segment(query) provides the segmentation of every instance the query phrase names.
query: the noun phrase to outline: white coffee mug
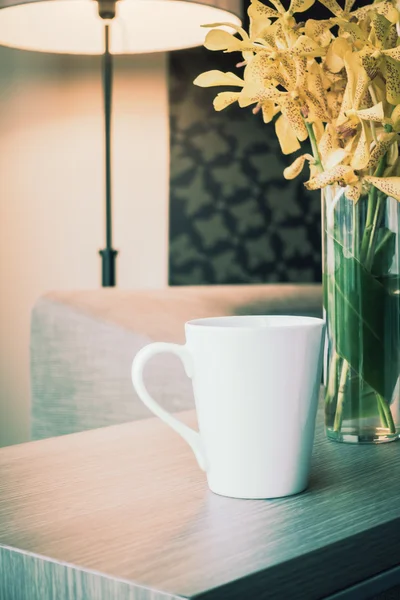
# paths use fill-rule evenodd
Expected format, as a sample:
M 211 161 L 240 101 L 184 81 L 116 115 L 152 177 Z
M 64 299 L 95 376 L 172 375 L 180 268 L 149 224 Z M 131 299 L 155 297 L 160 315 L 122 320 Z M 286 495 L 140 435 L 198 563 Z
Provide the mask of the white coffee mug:
M 238 316 L 193 320 L 185 324 L 186 344 L 154 343 L 143 348 L 135 357 L 132 367 L 132 380 L 137 393 L 146 406 L 184 438 L 191 447 L 201 469 L 205 470 L 210 489 L 220 495 L 241 498 L 273 498 L 295 494 L 307 488 L 309 475 L 322 368 L 322 345 L 324 321 L 316 318 L 293 316 Z M 148 393 L 143 381 L 143 369 L 150 357 L 166 351 L 181 357 L 187 376 L 192 379 L 199 429 L 199 433 L 190 428 L 162 408 Z

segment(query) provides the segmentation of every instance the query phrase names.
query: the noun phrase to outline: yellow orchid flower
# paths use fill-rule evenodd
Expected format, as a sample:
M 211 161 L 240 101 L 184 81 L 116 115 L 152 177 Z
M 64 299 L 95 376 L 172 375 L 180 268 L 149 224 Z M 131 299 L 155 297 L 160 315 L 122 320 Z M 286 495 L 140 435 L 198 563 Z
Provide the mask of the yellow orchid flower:
M 301 13 L 307 11 L 315 2 L 315 0 L 291 0 L 288 10 L 285 10 L 281 2 L 271 1 L 271 3 L 276 8 L 272 8 L 262 3 L 258 0 L 252 0 L 248 10 L 248 14 L 251 20 L 255 21 L 261 19 L 281 19 L 287 22 L 289 21 L 290 17 L 297 13 Z
M 362 181 L 357 181 L 357 182 L 351 185 L 347 185 L 344 190 L 345 197 L 349 200 L 353 201 L 356 205 L 361 195 L 362 191 Z
M 372 12 L 379 14 L 383 16 L 392 23 L 397 23 L 399 20 L 399 12 L 396 8 L 392 2 L 385 0 L 384 1 L 378 2 L 368 5 L 362 7 L 356 10 L 351 13 L 347 13 L 351 19 L 355 19 L 362 20 Z M 353 0 L 352 5 L 354 5 L 354 0 Z
M 307 71 L 303 87 L 298 86 L 300 97 L 304 99 L 304 103 L 307 105 L 309 116 L 311 121 L 320 120 L 325 122 L 330 120 L 329 116 L 328 97 L 327 92 L 324 86 L 323 74 L 320 65 L 314 61 Z
M 388 152 L 390 147 L 395 144 L 397 148 L 397 141 L 398 137 L 396 133 L 389 133 L 383 132 L 379 137 L 378 141 L 375 145 L 370 154 L 369 160 L 366 166 L 366 169 L 375 169 L 377 166 L 381 158 Z
M 337 125 L 341 125 L 347 121 L 350 115 L 357 117 L 357 112 L 362 108 L 361 104 L 368 89 L 370 81 L 365 69 L 362 66 L 360 58 L 356 53 L 348 52 L 344 58 L 344 63 L 347 75 L 347 84 L 344 93 L 341 110 L 337 121 Z
M 233 73 L 229 72 L 224 73 L 224 72 L 217 70 L 212 70 L 201 74 L 194 80 L 193 84 L 202 87 L 212 87 L 228 85 L 229 86 L 240 87 L 242 88 L 244 84 L 243 80 Z M 240 94 L 239 92 L 234 92 L 230 91 L 228 92 L 220 92 L 214 99 L 213 104 L 216 111 L 221 111 L 230 105 L 238 101 Z
M 247 65 L 244 72 L 244 86 L 239 103 L 242 107 L 259 101 L 263 107 L 265 100 L 270 101 L 273 97 L 283 113 L 284 118 L 288 119 L 297 138 L 301 141 L 307 138 L 307 133 L 302 112 L 302 107 L 307 109 L 307 114 L 314 120 L 328 120 L 328 112 L 327 97 L 323 82 L 323 75 L 319 65 L 314 61 L 309 67 L 307 54 L 317 52 L 317 45 L 311 40 L 305 36 L 301 35 L 293 47 L 284 51 L 269 52 L 265 51 L 258 53 Z M 298 143 L 293 142 L 289 147 L 293 148 L 298 148 Z M 263 92 L 263 87 L 267 87 L 268 92 L 266 96 Z M 277 86 L 281 86 L 284 91 L 278 93 Z M 286 142 L 285 147 L 287 152 L 288 145 Z M 275 92 L 270 91 L 275 87 Z M 278 132 L 282 129 L 278 127 Z M 293 141 L 294 136 L 290 136 Z
M 279 98 L 286 96 L 286 92 L 281 92 L 271 83 L 262 84 L 256 80 L 245 80 L 245 83 L 240 94 L 239 101 L 239 106 L 243 108 L 255 103 L 262 103 L 263 101 L 270 100 L 278 101 Z
M 357 144 L 351 161 L 351 165 L 353 169 L 360 170 L 366 168 L 369 163 L 370 159 L 370 149 L 372 140 L 372 136 L 371 131 L 366 125 L 364 121 L 360 121 L 361 130 L 357 138 Z
M 207 34 L 205 40 L 204 45 L 208 50 L 217 51 L 223 51 L 229 53 L 239 51 L 244 54 L 253 53 L 257 48 L 244 31 L 245 30 L 240 31 L 243 39 L 239 39 L 232 34 L 225 30 L 216 28 L 212 28 Z M 219 27 L 225 25 L 221 23 L 210 25 L 206 27 Z
M 217 87 L 226 85 L 243 88 L 244 81 L 234 73 L 224 73 L 223 71 L 214 70 L 201 73 L 193 82 L 194 84 L 200 87 Z M 216 111 L 220 111 L 238 101 L 240 94 L 239 92 L 220 92 L 214 99 L 213 103 Z
M 306 35 L 301 35 L 291 47 L 287 49 L 287 52 L 293 55 L 301 56 L 306 57 L 319 57 L 323 56 L 326 52 L 325 48 L 318 45 L 316 41 Z
M 277 11 L 275 9 L 268 7 L 257 0 L 254 0 L 250 5 L 247 12 L 250 19 L 250 39 L 257 39 L 258 37 L 262 37 L 263 33 L 271 24 L 271 18 L 275 17 Z
M 261 105 L 265 102 L 269 102 L 271 101 L 278 102 L 281 97 L 286 95 L 285 93 L 278 90 L 273 86 L 261 86 L 254 82 L 246 83 L 239 95 L 238 103 L 241 108 L 249 106 L 252 104 L 259 104 Z
M 321 4 L 323 4 L 331 13 L 337 17 L 344 17 L 346 14 L 344 9 L 340 6 L 336 0 L 319 0 Z
M 282 117 L 285 118 L 290 125 L 296 136 L 299 141 L 305 141 L 308 137 L 308 133 L 302 113 L 298 102 L 289 95 L 288 95 L 280 101 L 280 108 L 282 113 Z
M 354 21 L 357 20 L 361 20 L 367 16 L 372 11 L 378 14 L 381 14 L 394 24 L 399 20 L 399 14 L 398 12 L 391 2 L 386 0 L 362 7 L 352 12 L 352 9 L 356 0 L 346 0 L 344 9 L 340 6 L 336 0 L 319 0 L 337 19 L 337 23 Z
M 295 152 L 301 148 L 299 141 L 289 121 L 281 114 L 275 123 L 275 131 L 279 141 L 282 153 L 286 155 Z
M 244 107 L 256 103 L 261 106 L 265 123 L 269 122 L 276 113 L 280 111 L 282 113 L 275 124 L 275 129 L 283 154 L 289 154 L 295 152 L 300 148 L 299 141 L 304 141 L 308 138 L 308 133 L 298 100 L 292 97 L 290 93 L 278 91 L 275 87 L 257 86 L 257 84 L 251 83 L 245 85 L 238 98 L 239 106 Z
M 237 102 L 241 108 L 253 106 L 253 113 L 261 111 L 265 124 L 274 120 L 275 131 L 284 155 L 300 150 L 302 143 L 310 136 L 313 154 L 303 153 L 283 172 L 286 179 L 297 177 L 308 161 L 311 176 L 305 187 L 312 190 L 335 184 L 343 186 L 346 199 L 356 202 L 367 189 L 364 183 L 372 184 L 386 193 L 390 184 L 394 190 L 400 177 L 399 141 L 400 131 L 400 40 L 396 27 L 400 30 L 398 10 L 390 0 L 385 0 L 354 10 L 354 0 L 345 0 L 344 8 L 335 0 L 318 0 L 333 13 L 331 18 L 320 21 L 309 19 L 302 23 L 296 22 L 295 14 L 305 12 L 315 0 L 292 0 L 287 10 L 280 0 L 252 0 L 248 9 L 250 21 L 249 35 L 240 27 L 234 27 L 235 35 L 229 32 L 227 23 L 212 24 L 204 45 L 211 50 L 242 53 L 245 61 L 237 66 L 244 66 L 243 78 L 231 72 L 212 70 L 198 76 L 194 83 L 201 87 L 227 86 L 229 90 L 218 93 L 214 100 L 214 107 L 217 112 Z
M 304 33 L 310 38 L 317 42 L 320 46 L 324 47 L 328 47 L 334 38 L 330 30 L 336 24 L 332 19 L 320 20 L 308 19 L 305 24 L 304 29 Z
M 327 124 L 321 136 L 318 140 L 318 147 L 320 158 L 325 169 L 326 163 L 330 154 L 340 148 L 341 146 L 338 134 L 336 128 L 331 124 Z
M 245 68 L 244 75 L 245 84 L 239 98 L 239 106 L 244 107 L 256 103 L 260 105 L 263 111 L 264 121 L 269 122 L 277 105 L 282 113 L 282 117 L 276 127 L 276 131 L 282 150 L 286 154 L 294 152 L 300 147 L 298 142 L 307 139 L 308 135 L 301 107 L 307 107 L 307 111 L 313 119 L 327 120 L 328 106 L 321 70 L 317 63 L 313 63 L 307 70 L 307 56 L 292 56 L 284 52 L 276 52 L 271 58 L 271 54 L 265 51 L 256 55 Z M 309 45 L 303 46 L 303 35 L 295 49 L 309 52 Z M 276 86 L 281 86 L 285 91 L 278 90 Z
M 343 96 L 343 92 L 340 90 L 335 89 L 331 90 L 328 90 L 327 95 L 327 101 L 328 105 L 329 113 L 331 117 L 332 121 L 335 121 L 338 117 L 340 113 Z
M 395 26 L 383 14 L 377 13 L 373 13 L 369 26 L 368 32 L 364 32 L 356 25 L 352 23 L 345 25 L 344 29 L 352 34 L 357 31 L 358 41 L 361 46 L 359 53 L 360 61 L 372 81 L 380 70 L 385 74 L 386 80 L 386 98 L 389 103 L 395 105 L 400 102 L 400 49 L 397 45 L 397 34 Z
M 350 53 L 345 54 L 344 61 L 347 74 L 347 85 L 345 90 L 340 113 L 336 121 L 337 126 L 344 126 L 357 133 L 357 144 L 352 158 L 351 165 L 354 169 L 361 170 L 367 167 L 370 159 L 370 149 L 373 132 L 370 127 L 367 126 L 367 122 L 373 122 L 382 123 L 384 119 L 383 105 L 381 101 L 375 105 L 364 108 L 362 108 L 362 104 L 365 99 L 370 83 L 367 73 L 361 64 L 359 56 L 355 53 Z
M 223 110 L 230 105 L 237 102 L 240 94 L 237 92 L 221 92 L 214 98 L 213 103 L 214 109 L 219 112 Z
M 305 183 L 305 187 L 309 190 L 313 190 L 322 189 L 322 188 L 335 183 L 344 186 L 355 184 L 358 182 L 358 178 L 350 166 L 338 165 L 337 166 L 328 171 L 320 173 Z
M 366 181 L 388 196 L 400 201 L 400 177 L 385 177 L 365 176 L 365 181 Z
M 205 87 L 222 86 L 227 85 L 234 86 L 243 87 L 244 81 L 236 75 L 234 73 L 228 72 L 225 73 L 218 70 L 212 70 L 201 74 L 194 80 L 193 84 L 201 87 Z
M 298 93 L 304 85 L 307 71 L 307 62 L 306 57 L 295 56 L 293 57 L 284 53 L 279 53 L 259 52 L 252 60 L 248 62 L 244 72 L 244 80 L 248 83 L 255 83 L 261 86 L 265 83 L 267 85 L 280 85 L 285 91 Z
M 307 153 L 296 158 L 291 165 L 285 168 L 283 172 L 284 178 L 288 180 L 291 180 L 295 178 L 302 172 L 306 160 L 311 164 L 315 164 L 315 160 L 313 156 Z
M 400 104 L 393 109 L 393 111 L 390 117 L 386 118 L 384 118 L 384 121 L 386 125 L 390 125 L 391 130 L 397 133 L 400 133 Z
M 326 55 L 325 64 L 329 71 L 333 73 L 338 73 L 342 70 L 345 65 L 345 57 L 352 49 L 351 45 L 347 39 L 343 38 L 335 38 L 330 45 Z

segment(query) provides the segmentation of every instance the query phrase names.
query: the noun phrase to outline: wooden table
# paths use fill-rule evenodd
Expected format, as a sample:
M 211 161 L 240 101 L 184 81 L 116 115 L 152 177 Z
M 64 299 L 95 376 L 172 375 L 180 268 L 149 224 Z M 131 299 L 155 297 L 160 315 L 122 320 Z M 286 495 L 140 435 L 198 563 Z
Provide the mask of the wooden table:
M 366 598 L 400 584 L 400 442 L 378 447 L 340 445 L 325 440 L 320 412 L 310 489 L 297 497 L 268 501 L 233 500 L 211 494 L 188 446 L 161 422 L 153 419 L 0 449 L 0 600 L 158 600 L 182 598 L 217 600 L 227 599 L 246 600 L 271 599 L 300 600 Z M 195 421 L 192 412 L 182 417 L 189 423 Z M 393 598 L 400 598 L 399 588 L 394 592 Z

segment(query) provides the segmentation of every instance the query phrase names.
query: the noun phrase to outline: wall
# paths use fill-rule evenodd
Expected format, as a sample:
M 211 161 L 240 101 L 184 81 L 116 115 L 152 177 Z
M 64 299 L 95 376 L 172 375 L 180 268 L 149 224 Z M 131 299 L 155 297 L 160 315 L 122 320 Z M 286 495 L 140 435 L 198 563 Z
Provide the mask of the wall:
M 31 308 L 37 297 L 49 289 L 96 288 L 100 281 L 100 259 L 96 251 L 104 246 L 102 101 L 99 58 L 50 56 L 0 48 L 0 276 L 1 286 L 0 309 L 0 446 L 25 440 L 28 436 L 29 392 L 29 322 Z M 169 147 L 166 60 L 164 55 L 116 58 L 114 109 L 114 234 L 114 246 L 121 251 L 118 260 L 118 280 L 120 287 L 159 287 L 167 283 L 168 189 L 168 159 Z
M 275 134 L 273 124 L 263 125 L 261 114 L 254 116 L 250 109 L 240 109 L 236 104 L 217 114 L 213 109 L 212 100 L 220 88 L 203 89 L 193 86 L 192 81 L 199 73 L 211 69 L 237 72 L 235 65 L 241 55 L 226 55 L 199 48 L 194 50 L 172 53 L 170 61 L 171 171 L 170 258 L 170 283 L 174 285 L 230 283 L 283 282 L 312 282 L 321 280 L 320 196 L 318 192 L 307 192 L 302 184 L 308 174 L 290 182 L 284 180 L 282 171 L 295 158 L 282 156 Z

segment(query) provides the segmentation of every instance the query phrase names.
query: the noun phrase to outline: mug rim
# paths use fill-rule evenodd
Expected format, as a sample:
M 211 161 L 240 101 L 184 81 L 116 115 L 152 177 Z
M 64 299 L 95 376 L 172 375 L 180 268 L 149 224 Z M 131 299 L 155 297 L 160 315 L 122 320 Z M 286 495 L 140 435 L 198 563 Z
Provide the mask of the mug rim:
M 209 317 L 190 320 L 185 325 L 186 327 L 216 330 L 237 331 L 263 331 L 280 328 L 281 329 L 308 328 L 315 326 L 324 326 L 326 323 L 323 318 L 309 316 L 295 315 L 275 315 L 264 314 L 260 315 L 228 315 L 216 317 Z M 254 320 L 255 322 L 261 319 L 267 319 L 271 322 L 266 322 L 264 327 L 250 325 L 245 323 Z M 243 324 L 229 325 L 229 321 L 243 321 Z

